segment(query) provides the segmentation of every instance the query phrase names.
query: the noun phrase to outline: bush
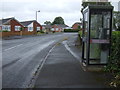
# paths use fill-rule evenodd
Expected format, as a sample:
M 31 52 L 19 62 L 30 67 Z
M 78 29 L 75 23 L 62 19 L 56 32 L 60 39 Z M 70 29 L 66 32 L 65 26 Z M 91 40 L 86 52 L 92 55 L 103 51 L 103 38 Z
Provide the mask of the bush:
M 108 64 L 106 68 L 106 71 L 111 72 L 113 74 L 114 78 L 114 80 L 112 80 L 111 85 L 115 87 L 116 87 L 120 86 L 120 31 L 116 31 L 112 32 L 112 39 L 111 43 L 112 41 L 111 48 L 111 53 L 110 58 L 108 62 Z M 117 77 L 119 78 L 116 78 Z
M 120 72 L 120 31 L 114 31 L 112 34 L 112 39 L 111 52 L 110 61 L 109 59 L 108 66 L 110 67 L 109 70 L 110 71 L 113 73 L 115 73 Z
M 41 31 L 36 31 L 39 33 L 44 33 L 44 31 L 40 30 Z
M 80 29 L 64 29 L 64 32 L 76 32 L 80 31 Z
M 8 30 L 4 30 L 1 32 L 10 32 Z
M 82 36 L 82 31 L 79 31 L 78 33 L 80 36 L 81 38 Z

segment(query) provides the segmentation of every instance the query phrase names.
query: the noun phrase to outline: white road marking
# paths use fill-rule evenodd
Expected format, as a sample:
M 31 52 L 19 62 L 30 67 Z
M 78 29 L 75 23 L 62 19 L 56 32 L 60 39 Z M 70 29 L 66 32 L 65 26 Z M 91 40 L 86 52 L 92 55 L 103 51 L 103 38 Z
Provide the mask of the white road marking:
M 15 46 L 14 46 L 4 50 L 4 51 L 8 51 L 9 50 L 20 46 L 24 44 L 20 44 Z

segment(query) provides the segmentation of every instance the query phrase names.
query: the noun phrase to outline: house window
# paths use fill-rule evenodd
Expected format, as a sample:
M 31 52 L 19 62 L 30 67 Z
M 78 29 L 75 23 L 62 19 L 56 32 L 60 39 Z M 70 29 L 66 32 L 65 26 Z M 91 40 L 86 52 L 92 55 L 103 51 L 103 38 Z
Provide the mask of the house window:
M 28 27 L 28 31 L 33 31 L 33 27 Z
M 15 26 L 15 31 L 20 31 L 21 27 L 22 26 Z
M 54 31 L 54 28 L 50 29 L 53 31 Z
M 3 25 L 2 28 L 3 31 L 11 31 L 10 25 Z
M 40 27 L 37 27 L 37 31 L 40 31 Z
M 56 31 L 58 31 L 58 28 L 56 28 Z

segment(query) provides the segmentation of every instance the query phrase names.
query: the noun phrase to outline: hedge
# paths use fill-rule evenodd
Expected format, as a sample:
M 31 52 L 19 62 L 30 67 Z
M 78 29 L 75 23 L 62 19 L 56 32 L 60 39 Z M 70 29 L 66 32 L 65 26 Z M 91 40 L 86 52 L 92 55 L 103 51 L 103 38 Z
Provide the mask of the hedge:
M 10 32 L 7 30 L 0 30 L 0 32 Z
M 39 33 L 44 33 L 44 31 L 40 30 L 41 31 L 36 31 Z
M 111 52 L 110 60 L 108 62 L 109 70 L 113 73 L 115 73 L 120 72 L 120 31 L 115 31 L 113 32 L 112 33 L 112 39 Z
M 111 48 L 111 54 L 109 59 L 108 64 L 105 70 L 113 74 L 114 78 L 111 82 L 111 86 L 118 87 L 119 86 L 120 88 L 120 31 L 113 31 L 112 34 L 112 39 L 111 43 L 112 41 Z
M 80 31 L 80 29 L 64 29 L 64 32 L 76 32 Z

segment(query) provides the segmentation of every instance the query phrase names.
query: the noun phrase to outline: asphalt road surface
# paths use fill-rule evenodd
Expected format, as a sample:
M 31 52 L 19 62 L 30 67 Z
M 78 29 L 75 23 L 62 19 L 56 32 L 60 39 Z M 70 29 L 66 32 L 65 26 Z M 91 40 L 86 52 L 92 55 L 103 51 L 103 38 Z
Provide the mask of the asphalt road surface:
M 51 48 L 58 42 L 59 42 L 64 39 L 68 37 L 72 36 L 76 37 L 78 35 L 74 33 L 62 33 L 60 34 L 46 35 L 40 36 L 28 37 L 20 39 L 4 40 L 2 42 L 2 74 L 2 87 L 5 88 L 25 88 L 27 87 L 37 68 L 41 63 L 42 61 L 45 57 Z

